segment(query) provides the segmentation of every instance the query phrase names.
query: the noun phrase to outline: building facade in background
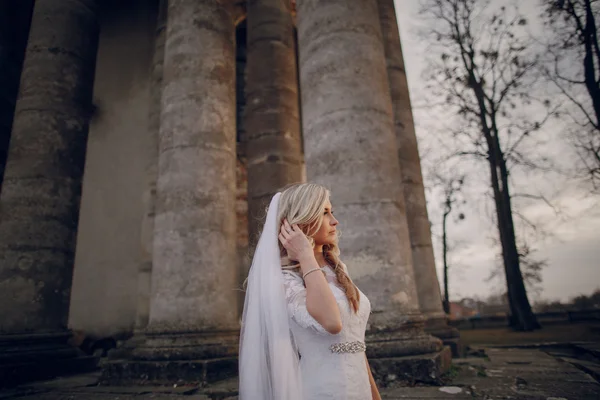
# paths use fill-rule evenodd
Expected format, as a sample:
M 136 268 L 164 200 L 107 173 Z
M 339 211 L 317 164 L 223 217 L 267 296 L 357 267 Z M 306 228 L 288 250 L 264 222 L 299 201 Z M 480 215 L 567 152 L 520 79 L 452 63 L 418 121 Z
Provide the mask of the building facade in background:
M 0 172 L 0 337 L 13 356 L 1 360 L 0 371 L 4 377 L 37 374 L 69 372 L 94 362 L 67 345 L 73 330 L 94 338 L 116 338 L 124 341 L 105 368 L 105 380 L 116 384 L 137 381 L 142 377 L 157 383 L 178 379 L 213 381 L 235 373 L 243 281 L 268 200 L 281 186 L 306 180 L 328 186 L 344 233 L 340 249 L 354 281 L 372 300 L 373 309 L 368 332 L 368 356 L 377 379 L 436 379 L 449 364 L 449 355 L 441 340 L 457 349 L 457 332 L 447 325 L 435 270 L 419 157 L 393 0 L 302 0 L 163 0 L 159 1 L 17 0 L 1 2 L 0 71 L 5 71 L 0 89 Z

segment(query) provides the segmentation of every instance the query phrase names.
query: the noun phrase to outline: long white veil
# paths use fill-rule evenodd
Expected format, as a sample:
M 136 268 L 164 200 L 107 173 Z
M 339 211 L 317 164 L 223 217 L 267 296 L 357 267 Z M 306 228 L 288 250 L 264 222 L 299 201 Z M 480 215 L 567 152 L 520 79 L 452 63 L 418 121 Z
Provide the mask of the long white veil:
M 299 364 L 299 358 L 291 337 L 287 308 L 283 284 L 280 255 L 278 244 L 278 223 L 277 218 L 280 193 L 276 193 L 270 203 L 264 228 L 257 245 L 248 277 L 242 321 L 239 356 L 239 400 L 299 400 L 303 399 Z

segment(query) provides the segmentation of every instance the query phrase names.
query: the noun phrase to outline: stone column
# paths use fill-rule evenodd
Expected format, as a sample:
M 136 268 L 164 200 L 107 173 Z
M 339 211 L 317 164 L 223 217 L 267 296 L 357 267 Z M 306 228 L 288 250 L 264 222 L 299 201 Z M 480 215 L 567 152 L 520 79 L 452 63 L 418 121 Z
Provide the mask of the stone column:
M 35 4 L 22 74 L 0 203 L 0 329 L 0 333 L 11 336 L 2 342 L 19 346 L 19 337 L 28 343 L 33 339 L 23 334 L 39 334 L 36 339 L 52 346 L 58 357 L 60 347 L 68 336 L 66 332 L 77 226 L 89 120 L 92 107 L 92 94 L 98 38 L 97 8 L 95 0 L 38 0 Z M 12 373 L 25 375 L 36 372 L 43 376 L 44 362 L 39 361 L 25 373 L 13 368 Z M 64 361 L 49 366 L 58 374 Z
M 142 254 L 142 259 L 139 266 L 138 281 L 138 298 L 136 312 L 136 329 L 144 328 L 148 323 L 150 308 L 150 296 L 153 246 L 157 172 L 158 164 L 158 142 L 160 127 L 161 101 L 162 89 L 167 6 L 167 0 L 160 0 L 156 26 L 154 56 L 152 70 L 152 81 L 150 91 L 150 100 L 148 120 L 148 133 L 150 137 L 149 144 L 151 148 L 148 153 L 151 155 L 146 166 L 146 175 L 145 190 L 143 194 L 143 202 L 145 213 L 142 222 L 141 236 Z
M 410 237 L 414 272 L 420 309 L 426 319 L 426 330 L 451 345 L 456 355 L 458 331 L 447 324 L 447 317 L 443 310 L 441 293 L 436 271 L 429 220 L 427 211 L 419 153 L 415 131 L 409 92 L 395 8 L 393 0 L 378 0 L 379 14 L 382 29 L 394 118 L 394 125 L 397 142 L 397 152 L 402 172 L 402 186 L 406 207 L 406 213 Z
M 423 332 L 424 319 L 419 309 L 404 201 L 401 184 L 401 172 L 396 150 L 397 146 L 393 126 L 393 116 L 381 30 L 376 0 L 305 0 L 298 3 L 298 32 L 305 154 L 309 181 L 323 184 L 331 189 L 333 206 L 337 213 L 343 235 L 341 243 L 342 257 L 355 281 L 371 300 L 373 312 L 370 318 L 368 343 L 370 360 L 379 381 L 391 376 L 428 381 L 437 379 L 448 363 L 446 352 L 440 356 L 441 342 Z M 412 368 L 420 362 L 432 368 Z
M 152 278 L 149 322 L 145 331 L 131 342 L 132 351 L 128 356 L 129 362 L 112 362 L 104 370 L 104 379 L 112 383 L 126 384 L 143 374 L 155 383 L 170 383 L 173 379 L 183 381 L 208 381 L 235 373 L 239 325 L 239 317 L 236 291 L 239 287 L 236 248 L 235 185 L 236 140 L 235 123 L 235 49 L 234 24 L 229 9 L 218 0 L 169 0 L 168 5 L 158 155 L 158 171 L 154 226 Z
M 238 325 L 234 296 L 228 292 L 237 287 L 235 227 L 235 168 L 236 152 L 235 129 L 235 52 L 234 27 L 228 10 L 217 0 L 169 0 L 163 81 L 162 108 L 160 126 L 156 213 L 154 231 L 154 259 L 152 283 L 150 322 L 152 330 L 175 332 L 185 329 L 198 330 L 236 329 Z
M 249 0 L 247 4 L 247 75 L 245 121 L 245 128 L 247 135 L 248 177 L 248 217 L 250 242 L 255 244 L 265 213 L 265 209 L 275 191 L 288 184 L 301 182 L 303 177 L 303 160 L 300 129 L 298 86 L 294 30 L 289 0 Z

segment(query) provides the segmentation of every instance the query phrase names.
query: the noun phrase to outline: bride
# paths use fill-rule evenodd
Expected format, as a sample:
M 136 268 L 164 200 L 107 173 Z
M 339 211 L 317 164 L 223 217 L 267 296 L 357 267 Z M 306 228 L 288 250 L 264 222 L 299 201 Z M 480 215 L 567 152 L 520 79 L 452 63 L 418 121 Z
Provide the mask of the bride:
M 316 184 L 297 184 L 287 188 L 272 198 L 263 230 L 255 252 L 248 278 L 241 330 L 239 371 L 241 400 L 357 400 L 380 399 L 365 353 L 365 332 L 370 310 L 369 299 L 353 284 L 346 267 L 339 258 L 337 222 L 327 188 Z

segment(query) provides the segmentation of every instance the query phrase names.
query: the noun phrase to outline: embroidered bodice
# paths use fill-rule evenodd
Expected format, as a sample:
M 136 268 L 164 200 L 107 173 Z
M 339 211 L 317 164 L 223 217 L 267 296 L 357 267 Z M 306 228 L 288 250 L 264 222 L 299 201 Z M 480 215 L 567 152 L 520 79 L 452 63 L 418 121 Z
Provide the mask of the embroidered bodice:
M 335 272 L 327 265 L 323 270 L 339 307 L 342 321 L 342 330 L 337 334 L 330 334 L 309 314 L 306 305 L 306 290 L 301 276 L 298 272 L 283 270 L 284 284 L 292 335 L 300 354 L 300 364 L 305 398 L 312 400 L 330 399 L 335 400 L 367 400 L 371 398 L 371 393 L 364 351 L 356 351 L 356 345 L 344 345 L 356 342 L 364 343 L 367 323 L 371 309 L 370 300 L 360 291 L 360 304 L 358 313 L 354 313 L 342 288 L 338 285 Z M 341 353 L 333 351 L 335 349 L 342 349 Z M 346 267 L 342 264 L 345 271 Z

